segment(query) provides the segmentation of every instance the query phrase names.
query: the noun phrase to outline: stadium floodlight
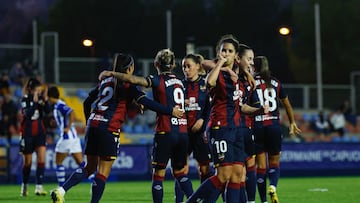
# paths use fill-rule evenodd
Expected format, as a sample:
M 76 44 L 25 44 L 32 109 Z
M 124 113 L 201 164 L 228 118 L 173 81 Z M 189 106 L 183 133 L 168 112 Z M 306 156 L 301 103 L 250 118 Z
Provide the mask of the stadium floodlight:
M 88 47 L 89 47 L 93 46 L 94 42 L 93 44 L 93 40 L 86 38 L 87 39 L 83 39 L 82 42 L 83 46 Z
M 290 34 L 290 28 L 286 26 L 283 26 L 279 28 L 279 33 L 282 35 L 286 36 Z

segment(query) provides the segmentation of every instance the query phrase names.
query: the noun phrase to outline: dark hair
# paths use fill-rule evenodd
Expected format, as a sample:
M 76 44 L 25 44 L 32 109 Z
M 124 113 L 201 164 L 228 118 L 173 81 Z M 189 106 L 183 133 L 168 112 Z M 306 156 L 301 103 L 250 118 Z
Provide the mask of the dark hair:
M 271 73 L 269 69 L 269 66 L 267 58 L 264 56 L 258 56 L 254 58 L 254 65 L 256 73 L 264 80 L 267 88 L 268 88 L 272 87 L 271 82 L 271 78 L 270 80 Z
M 239 44 L 238 49 L 238 54 L 240 57 L 244 55 L 245 53 L 245 51 L 250 50 L 252 50 L 252 48 L 244 44 Z
M 219 52 L 220 50 L 221 45 L 225 43 L 229 43 L 233 44 L 234 48 L 235 46 L 235 51 L 238 52 L 239 52 L 239 42 L 233 35 L 229 34 L 222 36 L 218 42 L 216 47 L 216 51 Z
M 126 54 L 118 53 L 114 55 L 113 64 L 113 70 L 117 72 L 122 72 L 122 73 L 126 72 L 127 69 L 133 64 L 134 64 L 134 60 L 132 56 Z
M 35 78 L 30 78 L 27 83 L 26 87 L 31 90 L 32 90 L 41 85 L 41 82 Z
M 48 90 L 48 97 L 50 97 L 54 98 L 59 99 L 60 95 L 58 88 L 55 86 L 51 86 Z

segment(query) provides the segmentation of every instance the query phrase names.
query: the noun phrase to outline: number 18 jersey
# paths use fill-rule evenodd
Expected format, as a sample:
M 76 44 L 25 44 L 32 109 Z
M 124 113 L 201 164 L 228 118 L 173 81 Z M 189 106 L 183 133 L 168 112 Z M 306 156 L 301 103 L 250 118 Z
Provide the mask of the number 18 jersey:
M 256 92 L 258 97 L 260 101 L 261 106 L 266 105 L 270 106 L 269 107 L 269 111 L 267 114 L 255 116 L 254 120 L 255 120 L 254 126 L 256 127 L 260 127 L 264 126 L 273 125 L 273 124 L 278 125 L 279 123 L 280 116 L 279 107 L 279 99 L 283 99 L 287 97 L 287 94 L 282 85 L 280 81 L 276 78 L 272 76 L 271 77 L 271 88 L 267 88 L 264 80 L 258 75 L 256 77 L 255 75 L 256 85 Z

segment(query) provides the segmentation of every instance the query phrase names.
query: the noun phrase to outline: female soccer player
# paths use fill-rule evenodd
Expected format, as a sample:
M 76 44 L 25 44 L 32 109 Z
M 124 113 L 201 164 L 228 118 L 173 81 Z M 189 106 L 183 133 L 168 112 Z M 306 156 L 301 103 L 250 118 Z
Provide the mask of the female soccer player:
M 240 107 L 239 103 L 241 95 L 239 82 L 238 78 L 233 78 L 231 73 L 238 68 L 234 62 L 238 54 L 239 42 L 231 35 L 225 35 L 220 40 L 217 46 L 217 55 L 218 57 L 216 65 L 209 73 L 206 79 L 206 83 L 209 89 L 211 100 L 210 125 L 210 133 L 213 155 L 213 159 L 216 170 L 216 175 L 212 176 L 204 182 L 199 188 L 190 198 L 187 202 L 196 202 L 199 200 L 206 202 L 215 202 L 220 194 L 223 192 L 226 186 L 226 202 L 239 202 L 240 188 L 240 183 L 245 156 L 243 135 L 239 134 L 240 118 L 240 111 L 247 113 L 251 113 L 258 114 L 263 112 L 264 108 L 254 108 L 244 105 Z
M 245 162 L 245 171 L 244 169 L 240 185 L 240 202 L 255 203 L 256 187 L 256 182 L 255 159 L 255 147 L 254 136 L 252 131 L 253 123 L 253 117 L 249 115 L 241 114 L 240 132 L 244 137 L 244 141 L 246 157 Z M 248 76 L 245 72 L 253 73 L 254 57 L 254 53 L 252 49 L 248 46 L 244 44 L 240 44 L 238 57 L 236 62 L 239 67 L 238 73 L 240 82 L 242 89 L 242 103 L 254 107 L 260 107 L 260 103 L 256 93 L 254 95 L 253 89 L 250 84 L 248 80 Z
M 280 117 L 278 100 L 280 100 L 286 111 L 290 124 L 290 135 L 294 136 L 295 135 L 301 133 L 301 131 L 297 126 L 295 122 L 293 109 L 286 93 L 281 83 L 278 79 L 271 75 L 267 58 L 263 56 L 259 56 L 254 58 L 254 66 L 256 74 L 255 79 L 257 84 L 256 91 L 261 104 L 270 106 L 268 114 L 255 116 L 254 127 L 253 131 L 255 136 L 256 149 L 257 153 L 256 157 L 257 169 L 257 181 L 260 197 L 262 202 L 267 202 L 266 197 L 266 182 L 267 162 L 269 166 L 268 172 L 270 183 L 268 192 L 270 196 L 272 203 L 278 203 L 279 201 L 276 193 L 276 189 L 280 173 L 280 157 L 282 138 L 281 128 L 279 122 Z
M 185 78 L 183 81 L 185 89 L 185 111 L 187 115 L 188 123 L 189 148 L 188 151 L 188 160 L 191 153 L 198 163 L 198 169 L 200 177 L 200 181 L 202 182 L 209 178 L 211 174 L 210 164 L 211 158 L 210 146 L 205 133 L 205 129 L 208 122 L 210 109 L 210 101 L 208 96 L 204 77 L 205 75 L 205 71 L 202 66 L 203 56 L 196 54 L 187 54 L 182 61 L 182 67 Z M 180 187 L 178 182 L 175 183 L 175 202 L 183 202 L 183 197 L 184 195 Z M 185 173 L 188 174 L 189 167 L 187 163 Z
M 191 182 L 185 173 L 185 167 L 187 160 L 188 141 L 187 128 L 187 121 L 185 113 L 180 119 L 165 115 L 157 114 L 157 120 L 155 132 L 153 152 L 153 169 L 152 188 L 153 202 L 156 203 L 162 202 L 163 198 L 163 181 L 165 176 L 167 163 L 171 158 L 171 165 L 174 177 L 178 180 L 184 193 L 188 197 L 191 195 L 193 191 Z M 185 104 L 184 86 L 181 80 L 179 79 L 171 72 L 175 66 L 175 54 L 169 49 L 163 49 L 158 52 L 155 58 L 154 64 L 158 72 L 158 75 L 152 75 L 145 77 L 132 76 L 110 71 L 104 71 L 100 74 L 99 78 L 112 75 L 123 81 L 127 81 L 139 85 L 147 87 L 152 87 L 153 96 L 155 101 L 167 106 L 178 106 L 184 110 Z
M 105 187 L 106 181 L 110 173 L 112 165 L 117 156 L 118 152 L 121 126 L 125 120 L 127 113 L 127 107 L 135 101 L 150 109 L 166 114 L 175 116 L 174 118 L 183 116 L 183 112 L 177 108 L 168 106 L 161 105 L 146 98 L 143 92 L 139 91 L 135 85 L 119 80 L 112 76 L 102 78 L 96 87 L 89 93 L 89 97 L 84 102 L 86 111 L 91 109 L 89 105 L 94 104 L 91 113 L 85 111 L 85 115 L 89 115 L 87 122 L 87 128 L 85 136 L 85 153 L 87 156 L 87 163 L 85 167 L 78 168 L 62 186 L 52 191 L 51 195 L 53 202 L 60 203 L 64 201 L 63 197 L 66 191 L 83 180 L 88 177 L 96 171 L 95 177 L 92 184 L 91 203 L 95 203 L 99 202 Z M 122 54 L 115 54 L 113 66 L 114 73 L 120 72 L 126 75 L 132 75 L 134 71 L 134 61 L 131 56 Z
M 23 177 L 23 181 L 21 187 L 21 196 L 28 196 L 28 182 L 31 170 L 32 160 L 32 155 L 35 150 L 36 153 L 37 166 L 36 173 L 36 180 L 35 195 L 46 195 L 47 193 L 43 188 L 42 183 L 45 167 L 46 139 L 46 130 L 44 126 L 43 119 L 45 114 L 51 112 L 50 106 L 48 102 L 47 92 L 47 88 L 44 89 L 41 85 L 40 81 L 34 78 L 30 78 L 27 83 L 24 89 L 25 93 L 21 101 L 22 114 L 23 118 L 21 124 L 21 130 L 20 151 L 23 155 L 24 160 L 22 172 Z
M 59 138 L 56 145 L 55 149 L 56 155 L 55 154 L 56 170 L 56 174 L 59 186 L 63 185 L 65 181 L 65 168 L 62 164 L 65 159 L 70 153 L 78 165 L 83 164 L 83 157 L 80 139 L 77 134 L 77 132 L 73 123 L 74 121 L 75 114 L 72 108 L 71 108 L 63 101 L 59 98 L 60 94 L 58 88 L 55 86 L 51 86 L 48 91 L 49 104 L 53 105 L 53 115 L 57 125 L 57 131 L 59 134 Z

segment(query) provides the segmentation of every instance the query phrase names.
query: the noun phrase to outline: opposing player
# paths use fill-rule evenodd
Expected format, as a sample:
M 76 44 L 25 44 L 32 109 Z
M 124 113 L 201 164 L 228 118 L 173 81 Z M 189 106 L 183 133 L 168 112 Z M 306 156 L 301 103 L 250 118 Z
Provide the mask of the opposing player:
M 188 133 L 189 139 L 188 160 L 191 153 L 192 153 L 198 164 L 198 170 L 201 183 L 211 176 L 211 169 L 210 167 L 211 155 L 209 142 L 205 134 L 205 129 L 209 119 L 210 107 L 210 99 L 207 92 L 204 76 L 205 76 L 205 71 L 202 67 L 203 56 L 196 54 L 187 54 L 182 61 L 182 67 L 185 78 L 183 81 L 185 89 L 185 111 L 187 115 L 188 123 Z M 175 183 L 175 202 L 183 202 L 183 197 L 184 195 L 180 187 L 178 182 Z M 185 173 L 188 174 L 189 167 L 187 163 Z
M 176 178 L 186 196 L 189 197 L 193 191 L 191 182 L 185 173 L 185 167 L 187 160 L 188 141 L 187 128 L 187 121 L 185 113 L 182 118 L 175 118 L 167 115 L 157 114 L 157 120 L 155 132 L 153 152 L 153 161 L 152 159 L 153 169 L 152 188 L 153 202 L 156 203 L 162 202 L 163 198 L 163 181 L 165 176 L 167 163 L 171 158 L 171 165 L 174 177 Z M 158 72 L 158 75 L 152 75 L 145 77 L 132 76 L 109 71 L 103 71 L 99 77 L 101 78 L 112 75 L 123 81 L 127 81 L 139 85 L 152 88 L 153 95 L 155 100 L 164 105 L 170 106 L 177 105 L 183 110 L 185 107 L 185 103 L 184 86 L 181 80 L 179 79 L 171 72 L 175 66 L 175 54 L 169 49 L 163 49 L 158 52 L 155 58 L 154 64 Z
M 95 177 L 92 184 L 91 203 L 95 203 L 99 202 L 103 193 L 107 179 L 110 173 L 112 164 L 117 157 L 119 146 L 119 140 L 121 125 L 125 120 L 127 113 L 127 108 L 131 103 L 135 101 L 150 109 L 166 114 L 172 115 L 175 117 L 182 117 L 183 111 L 176 107 L 164 106 L 146 98 L 143 92 L 138 90 L 133 84 L 118 80 L 115 77 L 111 76 L 102 79 L 99 83 L 90 93 L 84 104 L 89 105 L 94 104 L 93 109 L 86 105 L 84 109 L 88 110 L 92 109 L 91 113 L 85 111 L 85 115 L 89 115 L 87 123 L 87 128 L 85 136 L 85 153 L 87 157 L 87 163 L 85 167 L 78 168 L 62 186 L 52 191 L 51 195 L 53 202 L 60 203 L 64 201 L 64 194 L 72 187 L 91 175 L 96 171 Z M 134 71 L 134 61 L 131 56 L 122 54 L 116 54 L 114 58 L 113 69 L 115 73 L 120 72 L 126 75 L 131 75 Z
M 60 135 L 55 148 L 56 156 L 55 154 L 56 169 L 56 173 L 57 179 L 59 186 L 63 185 L 65 181 L 65 168 L 63 164 L 64 159 L 70 154 L 78 165 L 84 165 L 81 144 L 74 125 L 74 111 L 63 101 L 59 98 L 60 94 L 58 88 L 55 86 L 51 86 L 48 90 L 48 98 L 50 104 L 53 105 L 53 113 L 57 126 L 56 131 Z
M 279 100 L 285 108 L 290 124 L 289 128 L 290 130 L 290 135 L 295 135 L 300 133 L 301 131 L 297 126 L 295 122 L 293 109 L 288 98 L 288 96 L 283 87 L 281 82 L 270 73 L 267 57 L 259 56 L 254 58 L 254 65 L 256 74 L 255 78 L 257 86 L 256 87 L 256 92 L 261 104 L 269 105 L 269 112 L 265 115 L 261 115 L 255 116 L 254 126 L 253 130 L 255 137 L 256 149 L 257 153 L 256 157 L 257 169 L 257 181 L 261 202 L 267 202 L 266 193 L 266 182 L 267 162 L 268 164 L 268 172 L 270 183 L 268 192 L 272 203 L 279 203 L 279 200 L 276 191 L 277 186 L 280 174 L 280 155 L 282 143 L 282 134 L 279 122 L 280 116 L 279 109 L 280 105 Z
M 35 195 L 46 195 L 47 193 L 44 189 L 42 184 L 44 175 L 45 167 L 46 139 L 46 131 L 43 120 L 45 115 L 51 111 L 47 95 L 47 88 L 43 89 L 41 82 L 34 78 L 30 78 L 24 88 L 25 95 L 23 97 L 21 101 L 22 119 L 20 133 L 21 131 L 20 151 L 23 155 L 24 163 L 23 161 L 22 176 L 23 177 L 20 196 L 28 196 L 28 183 L 30 175 L 32 162 L 32 156 L 33 152 L 36 152 L 36 180 Z

